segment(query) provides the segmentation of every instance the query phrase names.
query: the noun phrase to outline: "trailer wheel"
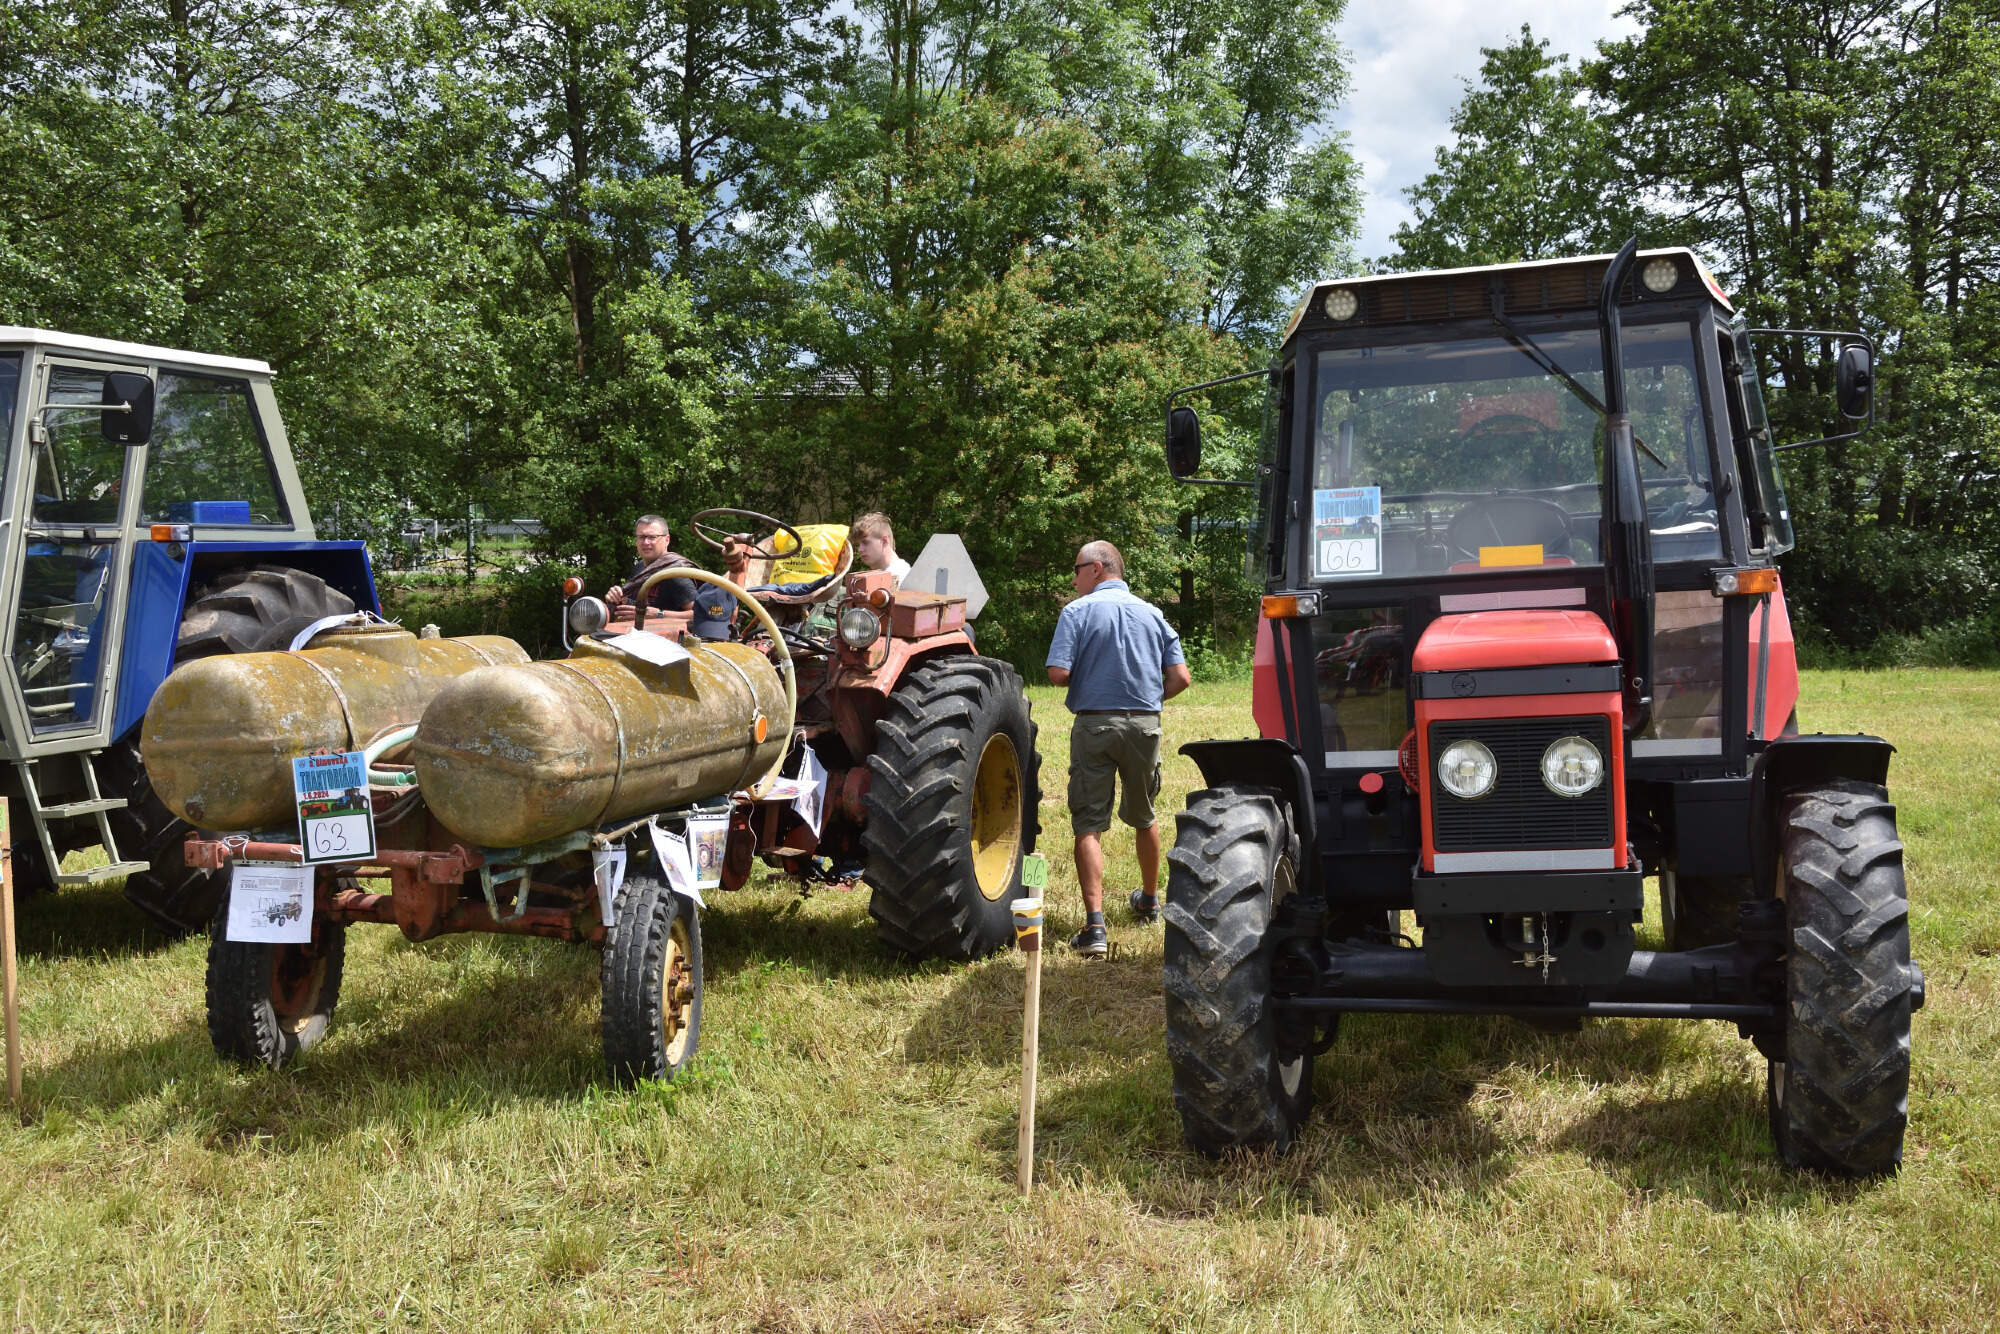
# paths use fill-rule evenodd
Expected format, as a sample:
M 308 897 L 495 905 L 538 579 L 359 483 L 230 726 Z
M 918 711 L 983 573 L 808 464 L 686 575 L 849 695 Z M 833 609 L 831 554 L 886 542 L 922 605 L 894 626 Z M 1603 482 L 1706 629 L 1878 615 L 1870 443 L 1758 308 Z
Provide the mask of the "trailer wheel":
M 673 893 L 662 881 L 649 876 L 631 876 L 621 886 L 604 946 L 602 969 L 602 1034 L 605 1059 L 612 1080 L 622 1083 L 673 1079 L 695 1054 L 699 1039 L 702 981 L 702 948 L 698 914 L 692 902 Z
M 1786 1162 L 1844 1177 L 1889 1174 L 1900 1164 L 1906 1122 L 1910 1061 L 1909 1035 L 1916 973 L 1910 964 L 1906 888 L 1894 808 L 1881 786 L 1844 780 L 1788 798 L 1782 819 L 1780 881 L 1787 906 L 1787 1018 L 1782 1059 L 1768 1063 L 1767 1100 L 1773 1136 Z
M 1685 875 L 1663 870 L 1660 878 L 1661 922 L 1665 946 L 1668 951 L 1682 951 L 1735 941 L 1740 933 L 1739 905 L 1752 893 L 1751 877 Z
M 918 665 L 893 692 L 877 729 L 877 749 L 866 761 L 872 775 L 863 840 L 868 856 L 865 878 L 872 887 L 870 909 L 883 944 L 908 956 L 971 959 L 1002 949 L 1013 941 L 1010 903 L 1021 895 L 1021 858 L 1035 846 L 1039 797 L 1036 731 L 1018 674 L 1005 662 L 973 656 L 956 656 Z
M 1215 1156 L 1234 1148 L 1268 1148 L 1283 1153 L 1312 1109 L 1313 1053 L 1310 1044 L 1284 1051 L 1271 999 L 1271 955 L 1267 944 L 1274 907 L 1294 890 L 1299 851 L 1280 802 L 1267 789 L 1227 785 L 1193 794 L 1177 821 L 1177 840 L 1168 855 L 1164 979 L 1168 1049 L 1175 1099 L 1188 1143 L 1200 1152 Z
M 183 846 L 191 827 L 167 808 L 154 792 L 135 741 L 130 740 L 110 746 L 98 760 L 100 784 L 106 794 L 125 797 L 126 808 L 108 814 L 122 856 L 150 862 L 150 869 L 126 878 L 124 896 L 166 932 L 177 936 L 200 929 L 213 916 L 227 878 L 185 865 Z M 283 650 L 300 630 L 326 616 L 353 612 L 353 601 L 316 576 L 294 569 L 259 567 L 224 573 L 191 603 L 179 629 L 174 662 L 224 653 Z
M 311 944 L 275 944 L 229 941 L 226 936 L 227 896 L 214 917 L 208 954 L 206 988 L 208 1028 L 215 1051 L 224 1059 L 278 1070 L 296 1055 L 315 1046 L 328 1032 L 343 976 L 345 924 L 316 920 Z

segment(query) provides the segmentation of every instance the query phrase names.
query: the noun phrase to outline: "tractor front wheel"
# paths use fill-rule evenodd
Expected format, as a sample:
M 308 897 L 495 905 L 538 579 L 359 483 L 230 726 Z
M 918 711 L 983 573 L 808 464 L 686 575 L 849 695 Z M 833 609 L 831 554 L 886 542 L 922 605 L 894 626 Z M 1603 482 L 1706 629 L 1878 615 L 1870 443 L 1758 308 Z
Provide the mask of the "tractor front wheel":
M 868 855 L 865 877 L 873 889 L 869 908 L 885 946 L 912 957 L 977 958 L 1013 942 L 1010 902 L 1021 896 L 1021 858 L 1034 849 L 1039 795 L 1035 729 L 1018 674 L 1005 662 L 973 656 L 955 656 L 918 665 L 894 691 L 878 727 L 863 839 Z
M 675 894 L 661 881 L 649 876 L 627 877 L 618 894 L 602 960 L 602 1038 L 607 1069 L 615 1082 L 632 1083 L 642 1079 L 670 1080 L 693 1058 L 698 1045 L 702 983 L 702 945 L 698 915 L 693 902 Z
M 274 944 L 227 940 L 228 898 L 225 894 L 214 919 L 208 954 L 206 986 L 208 1028 L 215 1051 L 224 1059 L 278 1070 L 297 1054 L 315 1046 L 327 1033 L 338 998 L 344 963 L 344 924 L 316 920 L 312 942 L 301 944 Z
M 1177 841 L 1168 855 L 1164 979 L 1168 1049 L 1175 1101 L 1188 1143 L 1200 1152 L 1214 1156 L 1235 1148 L 1286 1149 L 1312 1109 L 1312 1047 L 1286 1048 L 1273 1008 L 1270 931 L 1275 909 L 1295 889 L 1299 851 L 1284 809 L 1269 789 L 1227 785 L 1193 794 L 1177 821 Z
M 1787 910 L 1787 1015 L 1782 1059 L 1768 1064 L 1767 1100 L 1773 1135 L 1781 1156 L 1790 1164 L 1842 1176 L 1872 1176 L 1894 1172 L 1902 1158 L 1910 1067 L 1910 1023 L 1918 975 L 1910 963 L 1906 887 L 1893 807 L 1880 785 L 1838 781 L 1787 799 L 1782 817 L 1780 880 Z

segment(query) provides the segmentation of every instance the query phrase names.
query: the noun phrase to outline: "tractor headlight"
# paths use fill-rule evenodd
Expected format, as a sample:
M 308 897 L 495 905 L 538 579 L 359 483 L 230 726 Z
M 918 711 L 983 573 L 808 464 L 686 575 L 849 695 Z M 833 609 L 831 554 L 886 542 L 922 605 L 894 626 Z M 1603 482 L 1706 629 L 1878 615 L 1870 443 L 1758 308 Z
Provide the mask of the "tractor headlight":
M 857 650 L 867 648 L 880 636 L 881 630 L 879 620 L 875 612 L 869 608 L 856 606 L 844 611 L 839 618 L 838 630 L 841 640 L 849 647 Z
M 1602 754 L 1592 742 L 1580 736 L 1571 735 L 1559 738 L 1546 749 L 1540 764 L 1542 780 L 1549 790 L 1559 796 L 1570 798 L 1582 797 L 1603 783 L 1605 767 Z
M 1438 761 L 1439 782 L 1453 795 L 1465 800 L 1476 800 L 1488 794 L 1493 788 L 1497 778 L 1497 763 L 1489 748 L 1477 740 L 1463 739 L 1448 744 Z
M 580 636 L 592 633 L 603 628 L 608 622 L 610 617 L 608 605 L 601 599 L 593 596 L 575 598 L 567 611 L 568 625 L 573 636 Z

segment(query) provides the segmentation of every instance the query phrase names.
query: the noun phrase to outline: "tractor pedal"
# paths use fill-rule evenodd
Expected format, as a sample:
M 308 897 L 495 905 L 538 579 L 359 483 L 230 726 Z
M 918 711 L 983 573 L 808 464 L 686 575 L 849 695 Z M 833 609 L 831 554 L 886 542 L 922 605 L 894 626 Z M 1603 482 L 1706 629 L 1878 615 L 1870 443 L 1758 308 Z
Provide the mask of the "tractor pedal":
M 151 864 L 145 861 L 115 861 L 76 872 L 62 872 L 52 876 L 59 888 L 79 888 L 93 886 L 150 870 Z

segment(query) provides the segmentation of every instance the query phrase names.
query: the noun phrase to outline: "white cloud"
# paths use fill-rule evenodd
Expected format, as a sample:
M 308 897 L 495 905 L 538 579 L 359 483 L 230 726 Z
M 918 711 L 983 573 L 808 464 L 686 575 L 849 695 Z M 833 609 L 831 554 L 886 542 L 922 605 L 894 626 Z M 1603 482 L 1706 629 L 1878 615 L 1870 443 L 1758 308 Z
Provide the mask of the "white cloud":
M 1351 56 L 1349 95 L 1332 122 L 1350 135 L 1350 147 L 1363 168 L 1365 193 L 1359 254 L 1365 258 L 1390 254 L 1392 230 L 1412 217 L 1402 192 L 1433 168 L 1435 150 L 1450 139 L 1450 114 L 1482 65 L 1481 47 L 1502 46 L 1515 37 L 1524 21 L 1556 52 L 1578 58 L 1592 54 L 1599 40 L 1636 31 L 1633 21 L 1615 17 L 1624 0 L 1350 0 L 1338 31 Z

